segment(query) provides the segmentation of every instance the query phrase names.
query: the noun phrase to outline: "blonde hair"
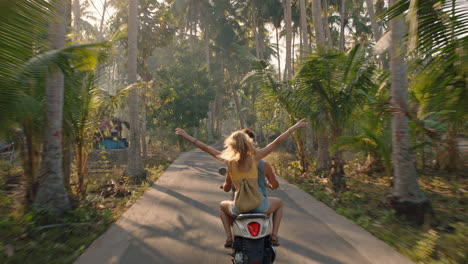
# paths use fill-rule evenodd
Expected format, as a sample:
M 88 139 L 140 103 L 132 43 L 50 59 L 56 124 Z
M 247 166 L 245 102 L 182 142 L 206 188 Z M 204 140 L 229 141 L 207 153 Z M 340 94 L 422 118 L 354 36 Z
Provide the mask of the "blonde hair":
M 224 144 L 225 148 L 219 157 L 227 163 L 231 164 L 234 162 L 238 164 L 242 164 L 250 157 L 255 154 L 255 149 L 253 141 L 246 133 L 241 130 L 233 132 L 230 136 L 225 139 Z

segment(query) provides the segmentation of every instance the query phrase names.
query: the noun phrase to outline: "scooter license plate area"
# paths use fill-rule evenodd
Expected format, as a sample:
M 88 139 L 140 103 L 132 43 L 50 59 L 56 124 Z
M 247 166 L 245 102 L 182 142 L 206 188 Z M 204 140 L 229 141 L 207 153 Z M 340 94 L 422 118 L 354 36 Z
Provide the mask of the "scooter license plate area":
M 250 239 L 241 237 L 237 237 L 235 243 L 239 247 L 235 247 L 234 262 L 236 264 L 254 264 L 258 263 L 262 264 L 267 263 L 271 263 L 272 259 L 270 254 L 265 254 L 265 238 L 257 239 Z

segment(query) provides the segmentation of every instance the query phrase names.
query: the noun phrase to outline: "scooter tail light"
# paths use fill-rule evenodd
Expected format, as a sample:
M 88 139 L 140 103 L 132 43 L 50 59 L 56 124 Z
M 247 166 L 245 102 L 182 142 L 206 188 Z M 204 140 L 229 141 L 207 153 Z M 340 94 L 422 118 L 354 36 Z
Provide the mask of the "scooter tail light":
M 248 227 L 248 229 L 250 233 L 253 237 L 257 237 L 260 231 L 260 229 L 261 225 L 257 222 L 251 222 L 247 225 Z

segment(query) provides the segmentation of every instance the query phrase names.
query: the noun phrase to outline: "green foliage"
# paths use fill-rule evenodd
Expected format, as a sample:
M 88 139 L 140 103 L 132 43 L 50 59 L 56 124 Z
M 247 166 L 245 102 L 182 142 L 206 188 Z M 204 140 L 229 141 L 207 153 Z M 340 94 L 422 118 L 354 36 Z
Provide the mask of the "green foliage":
M 106 229 L 113 219 L 112 215 L 107 210 L 101 211 L 87 205 L 82 205 L 76 209 L 65 214 L 58 214 L 51 210 L 36 208 L 29 211 L 23 215 L 11 215 L 5 218 L 0 221 L 0 233 L 2 236 L 3 246 L 10 245 L 14 245 L 15 249 L 12 256 L 9 257 L 5 256 L 5 251 L 0 252 L 0 259 L 2 263 L 70 263 L 83 252 L 84 249 L 102 232 Z
M 132 191 L 130 195 L 123 197 L 110 197 L 106 198 L 95 193 L 88 194 L 74 209 L 65 213 L 61 213 L 44 207 L 10 207 L 6 210 L 0 210 L 0 259 L 0 263 L 61 263 L 73 263 L 96 238 L 103 234 L 110 225 L 114 221 L 139 198 L 152 183 L 159 178 L 169 165 L 177 156 L 167 145 L 165 151 L 155 148 L 155 152 L 162 151 L 161 155 L 150 159 L 148 168 L 149 174 L 147 182 L 128 186 Z M 90 191 L 94 190 L 111 179 L 115 181 L 122 181 L 122 172 L 116 168 L 108 169 L 99 167 L 100 174 L 92 173 L 93 179 L 90 183 Z M 4 196 L 0 185 L 0 209 L 4 206 L 4 198 L 14 202 L 13 196 Z M 5 255 L 12 249 L 11 256 Z M 158 142 L 156 146 L 161 146 L 162 142 Z
M 427 225 L 430 229 L 426 231 L 422 228 L 396 216 L 394 211 L 385 202 L 386 191 L 390 187 L 386 180 L 367 176 L 362 174 L 358 174 L 352 177 L 347 177 L 348 188 L 345 192 L 338 194 L 331 192 L 328 180 L 312 174 L 295 174 L 288 164 L 293 164 L 292 155 L 274 152 L 268 162 L 275 166 L 277 175 L 285 178 L 330 207 L 340 214 L 345 216 L 417 263 L 432 264 L 440 263 L 455 264 L 465 263 L 468 257 L 465 246 L 468 242 L 468 229 L 466 223 L 467 215 L 463 208 L 466 200 L 466 194 L 460 188 L 466 185 L 464 179 L 448 180 L 446 176 L 440 177 L 426 176 L 420 178 L 421 187 L 427 194 L 435 211 L 433 218 Z
M 402 0 L 391 7 L 381 17 L 388 20 L 404 15 L 409 23 L 408 39 L 410 51 L 408 58 L 409 66 L 409 87 L 411 94 L 411 103 L 415 106 L 412 121 L 417 134 L 416 138 L 421 138 L 417 144 L 421 146 L 430 145 L 440 148 L 439 152 L 449 153 L 445 155 L 437 154 L 437 163 L 443 168 L 451 170 L 460 169 L 457 164 L 461 163 L 455 138 L 466 128 L 467 111 L 466 102 L 468 98 L 467 70 L 466 66 L 468 45 L 468 8 L 464 5 L 455 0 L 446 1 L 442 0 L 414 1 Z M 430 141 L 426 140 L 428 136 Z
M 391 143 L 392 141 L 391 136 L 390 121 L 389 114 L 379 110 L 376 105 L 382 105 L 382 99 L 378 100 L 374 99 L 375 94 L 368 94 L 369 98 L 365 105 L 356 113 L 357 120 L 356 135 L 339 137 L 336 144 L 331 147 L 331 151 L 350 150 L 362 153 L 366 155 L 370 155 L 378 163 L 382 160 L 386 171 L 387 177 L 391 177 L 392 168 L 391 157 Z
M 310 119 L 331 128 L 332 136 L 337 137 L 341 135 L 355 108 L 367 99 L 367 94 L 374 91 L 377 88 L 374 82 L 373 77 L 375 66 L 366 55 L 362 45 L 358 45 L 347 54 L 343 54 L 341 51 L 331 50 L 325 51 L 321 54 L 312 54 L 306 59 L 297 76 L 298 88 L 298 94 L 301 99 L 297 105 L 305 108 Z
M 465 223 L 460 222 L 453 225 L 454 233 L 442 233 L 439 231 L 432 229 L 422 235 L 411 250 L 404 250 L 410 257 L 419 263 L 426 263 L 430 264 L 434 263 L 443 263 L 454 264 L 465 263 L 468 259 L 468 255 L 466 251 L 466 244 L 468 241 L 468 229 Z
M 155 93 L 164 98 L 170 98 L 173 100 L 161 100 L 166 102 L 159 110 L 155 112 L 153 118 L 157 119 L 159 125 L 176 127 L 174 126 L 187 127 L 198 127 L 200 120 L 206 118 L 209 107 L 209 102 L 214 99 L 214 90 L 206 70 L 202 65 L 200 57 L 196 57 L 192 54 L 186 53 L 184 47 L 179 47 L 174 51 L 173 58 L 173 62 L 168 65 L 159 67 L 155 74 L 155 78 L 158 83 L 155 88 Z

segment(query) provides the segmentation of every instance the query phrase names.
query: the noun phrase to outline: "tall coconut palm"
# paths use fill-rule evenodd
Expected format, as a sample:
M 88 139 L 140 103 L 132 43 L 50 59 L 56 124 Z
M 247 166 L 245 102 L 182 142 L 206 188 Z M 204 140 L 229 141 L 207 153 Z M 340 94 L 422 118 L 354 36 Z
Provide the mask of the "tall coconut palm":
M 409 84 L 413 96 L 419 107 L 417 117 L 424 124 L 440 122 L 448 128 L 435 139 L 429 130 L 427 135 L 431 136 L 436 151 L 436 165 L 441 168 L 456 172 L 460 167 L 460 157 L 458 149 L 458 135 L 466 126 L 467 111 L 465 105 L 467 98 L 467 88 L 466 73 L 467 44 L 468 34 L 468 9 L 455 0 L 448 1 L 434 0 L 415 3 L 409 0 L 405 0 L 393 5 L 386 13 L 387 19 L 391 19 L 407 13 L 407 20 L 411 22 L 412 29 L 407 36 L 411 39 L 414 56 L 411 65 L 415 64 L 413 73 L 414 77 Z M 418 121 L 414 123 L 422 123 Z
M 138 0 L 130 0 L 129 3 L 128 30 L 128 51 L 127 74 L 127 81 L 129 85 L 135 85 L 129 92 L 130 140 L 130 150 L 127 170 L 127 174 L 132 177 L 137 177 L 145 175 L 145 170 L 141 154 L 140 128 L 139 105 L 138 99 L 139 95 L 137 81 L 137 59 L 138 49 L 137 45 L 138 41 Z
M 340 50 L 344 51 L 346 42 L 345 29 L 347 22 L 346 2 L 346 0 L 341 0 L 340 9 L 340 21 L 341 19 L 340 26 L 340 33 L 339 46 Z
M 103 39 L 103 29 L 104 23 L 106 12 L 107 9 L 109 4 L 108 5 L 108 0 L 104 0 L 102 9 L 103 7 L 102 13 L 100 18 L 99 33 L 98 37 L 98 41 L 102 41 Z
M 270 15 L 269 16 L 269 21 L 273 26 L 275 28 L 276 46 L 276 53 L 278 69 L 278 80 L 281 81 L 281 63 L 279 43 L 280 36 L 279 29 L 281 28 L 284 15 L 282 3 L 278 0 L 271 0 L 267 2 L 267 7 Z
M 311 3 L 312 16 L 314 27 L 316 42 L 317 47 L 321 46 L 325 46 L 325 36 L 321 13 L 322 13 L 321 0 L 312 0 Z
M 306 56 L 304 55 L 309 52 L 308 34 L 307 25 L 307 14 L 306 9 L 307 11 L 305 0 L 300 0 L 300 24 L 302 40 L 302 44 L 301 51 L 304 54 L 300 56 L 302 57 Z
M 404 18 L 395 18 L 390 21 L 391 36 L 392 42 L 390 53 L 391 83 L 392 106 L 396 109 L 392 117 L 392 158 L 394 169 L 394 183 L 391 198 L 391 203 L 397 213 L 405 215 L 419 222 L 423 221 L 425 215 L 430 207 L 429 201 L 421 190 L 417 180 L 417 174 L 410 139 L 410 133 L 408 123 L 408 115 L 409 111 L 408 102 L 408 91 L 407 72 L 406 65 L 404 60 L 406 53 L 404 41 L 404 34 L 406 32 Z M 390 0 L 390 4 L 395 4 L 397 0 Z
M 285 25 L 286 37 L 286 52 L 285 63 L 284 76 L 284 80 L 291 80 L 292 76 L 292 42 L 292 19 L 291 0 L 283 0 L 284 12 Z
M 47 205 L 62 210 L 70 209 L 70 202 L 64 184 L 62 157 L 62 125 L 63 111 L 64 89 L 64 74 L 58 69 L 51 69 L 47 79 L 45 108 L 46 106 L 46 119 L 44 135 L 44 141 L 40 173 L 40 181 L 35 202 L 40 205 Z M 51 21 L 49 37 L 52 49 L 59 49 L 65 47 L 65 37 L 67 30 L 68 21 L 67 20 L 68 4 L 66 0 L 57 0 L 52 2 L 55 8 L 55 21 Z
M 94 13 L 90 11 L 90 3 L 94 5 L 93 2 L 77 0 L 73 0 L 71 3 L 72 17 L 72 29 L 73 42 L 80 43 L 89 42 L 89 40 L 94 40 L 99 39 L 99 31 L 97 27 L 92 24 L 93 21 L 97 21 L 97 19 L 94 15 Z
M 371 22 L 372 31 L 374 40 L 376 43 L 381 37 L 381 31 L 378 24 L 376 20 L 376 18 L 373 0 L 366 0 L 367 12 L 369 16 L 369 18 Z
M 331 165 L 330 162 L 330 155 L 328 150 L 329 146 L 328 132 L 326 127 L 324 127 L 317 131 L 317 143 L 318 147 L 317 158 L 317 172 L 320 173 L 324 171 L 328 171 Z M 321 16 L 322 12 L 322 5 L 320 0 L 311 0 L 311 7 L 313 23 L 314 25 L 315 39 L 317 50 L 320 50 L 327 45 L 325 34 L 325 24 Z
M 323 22 L 324 32 L 326 43 L 327 46 L 331 48 L 332 46 L 333 48 L 333 40 L 329 23 L 329 5 L 328 0 L 327 1 L 323 1 L 323 16 L 322 20 Z
M 55 8 L 47 1 L 33 1 L 21 0 L 0 8 L 0 46 L 5 56 L 0 56 L 0 104 L 0 132 L 14 128 L 20 130 L 19 136 L 20 158 L 23 164 L 26 187 L 26 200 L 28 204 L 34 202 L 36 196 L 40 159 L 40 149 L 43 143 L 41 139 L 44 129 L 44 119 L 45 85 L 48 72 L 59 69 L 67 73 L 67 81 L 72 72 L 96 67 L 96 55 L 94 51 L 99 50 L 99 45 L 86 45 L 66 47 L 61 49 L 49 50 L 50 46 L 46 37 L 48 30 L 47 25 L 56 19 Z M 64 134 L 66 134 L 66 124 L 64 124 Z M 47 185 L 39 191 L 47 190 Z

